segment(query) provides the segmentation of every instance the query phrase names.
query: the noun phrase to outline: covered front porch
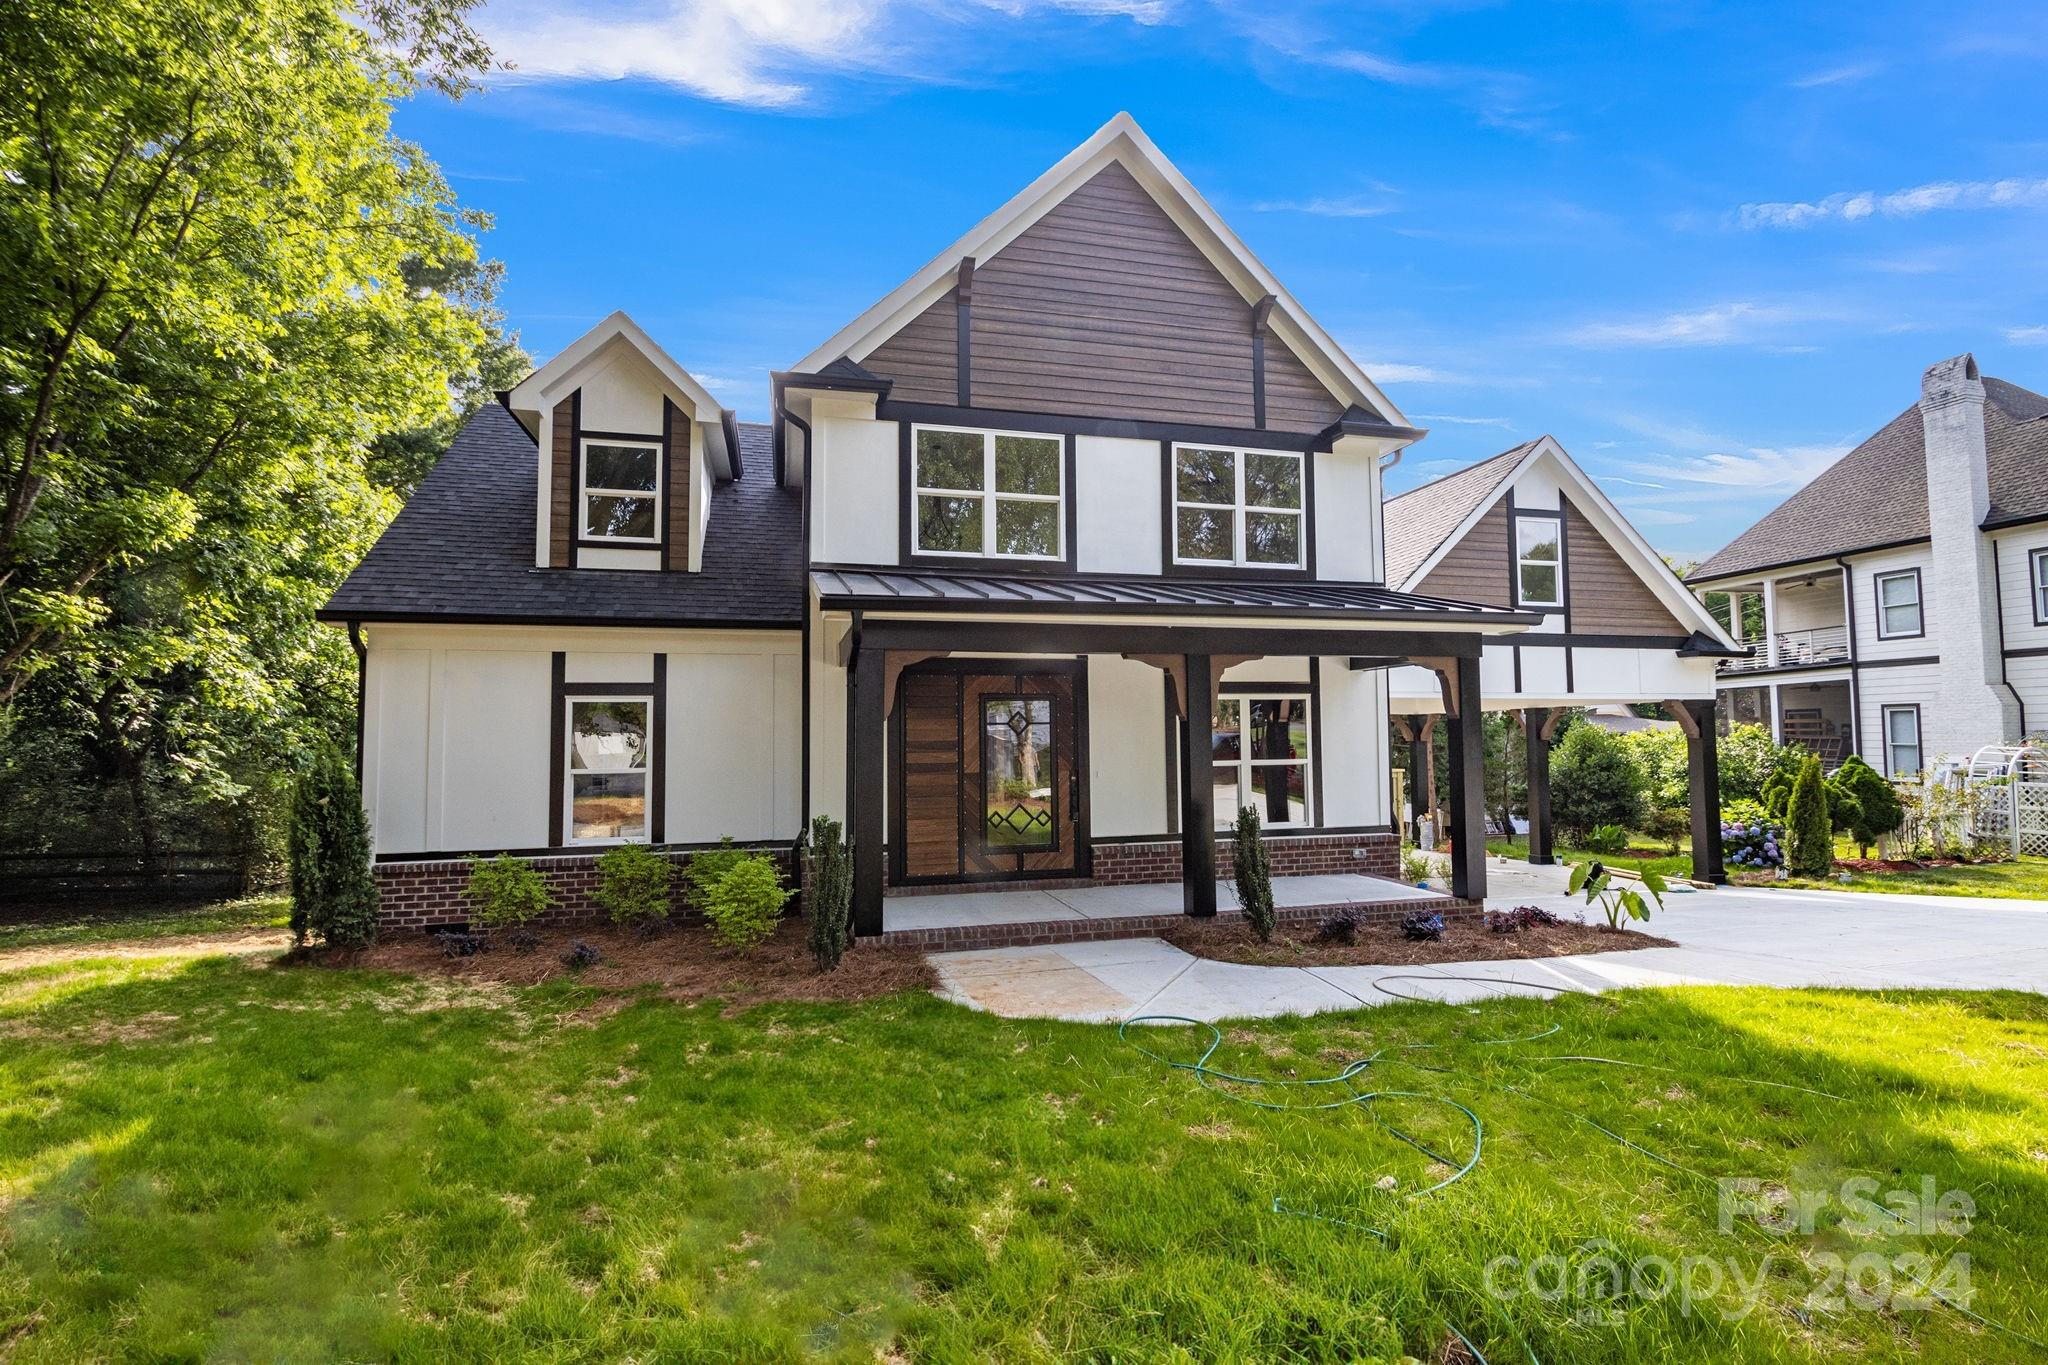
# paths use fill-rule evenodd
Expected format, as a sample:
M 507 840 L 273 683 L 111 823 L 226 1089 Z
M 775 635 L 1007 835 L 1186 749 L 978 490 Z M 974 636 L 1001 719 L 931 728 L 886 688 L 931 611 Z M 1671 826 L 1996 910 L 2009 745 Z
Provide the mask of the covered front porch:
M 986 932 L 992 925 L 1045 925 L 1044 934 L 1093 937 L 1137 931 L 1148 917 L 1232 914 L 1230 828 L 1242 806 L 1260 810 L 1283 913 L 1412 903 L 1418 893 L 1396 883 L 1398 836 L 1386 782 L 1385 660 L 1413 661 L 1441 678 L 1455 765 L 1452 798 L 1481 830 L 1479 661 L 1484 635 L 1523 628 L 1526 614 L 1391 592 L 1373 585 L 1042 577 L 1002 579 L 877 570 L 814 571 L 822 663 L 843 667 L 846 817 L 854 854 L 853 916 L 858 934 Z M 1445 905 L 1476 905 L 1486 893 L 1483 837 L 1455 845 Z

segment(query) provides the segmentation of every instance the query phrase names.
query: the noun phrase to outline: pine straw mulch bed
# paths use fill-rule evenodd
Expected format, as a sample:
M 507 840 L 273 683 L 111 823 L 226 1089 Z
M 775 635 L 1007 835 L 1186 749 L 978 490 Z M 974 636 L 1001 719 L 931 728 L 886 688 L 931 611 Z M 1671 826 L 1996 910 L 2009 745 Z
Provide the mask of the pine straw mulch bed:
M 1440 940 L 1409 940 L 1395 923 L 1360 924 L 1351 943 L 1318 941 L 1318 925 L 1277 925 L 1271 942 L 1261 943 L 1243 922 L 1186 923 L 1173 926 L 1160 937 L 1194 956 L 1247 965 L 1288 966 L 1412 965 L 1487 960 L 1532 959 L 1576 954 L 1677 946 L 1673 941 L 1632 929 L 1615 931 L 1602 924 L 1563 923 L 1528 927 L 1512 934 L 1494 934 L 1477 920 L 1449 920 Z
M 534 930 L 538 944 L 525 950 L 500 941 L 485 952 L 467 957 L 448 957 L 440 943 L 424 931 L 404 931 L 359 952 L 306 954 L 321 965 L 529 985 L 565 978 L 608 994 L 647 992 L 682 1001 L 717 999 L 735 1007 L 775 1001 L 846 1002 L 932 988 L 937 980 L 920 949 L 862 944 L 849 949 L 836 971 L 820 972 L 805 942 L 806 923 L 795 917 L 785 919 L 771 939 L 742 954 L 718 947 L 702 921 L 670 925 L 651 935 L 602 923 Z M 579 942 L 603 955 L 595 965 L 572 970 L 562 959 Z

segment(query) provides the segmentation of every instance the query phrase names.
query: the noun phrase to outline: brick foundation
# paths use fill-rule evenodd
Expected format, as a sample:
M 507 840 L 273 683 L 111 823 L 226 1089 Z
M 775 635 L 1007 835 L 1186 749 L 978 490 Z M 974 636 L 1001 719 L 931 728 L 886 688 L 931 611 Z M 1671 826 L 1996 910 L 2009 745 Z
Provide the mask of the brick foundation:
M 1358 873 L 1395 880 L 1399 873 L 1399 837 L 1392 833 L 1321 834 L 1290 835 L 1275 833 L 1266 839 L 1272 877 L 1348 873 Z M 1139 843 L 1099 843 L 1093 846 L 1094 882 L 1107 885 L 1179 882 L 1181 878 L 1181 845 L 1175 840 Z M 1216 876 L 1225 880 L 1232 878 L 1234 839 L 1218 837 L 1216 845 Z
M 1188 920 L 1181 914 L 954 926 L 886 931 L 877 939 L 864 941 L 942 951 L 962 951 L 1155 937 Z M 1364 924 L 1393 923 L 1417 911 L 1436 911 L 1448 920 L 1473 919 L 1483 912 L 1480 902 L 1443 897 L 1428 900 L 1360 901 L 1277 908 L 1276 921 L 1282 924 L 1315 923 L 1342 911 Z M 1240 910 L 1220 910 L 1215 922 L 1228 924 L 1242 921 Z
M 466 892 L 473 861 L 467 857 L 376 863 L 372 869 L 380 897 L 378 921 L 380 932 L 467 924 L 473 909 Z M 557 903 L 538 922 L 563 925 L 608 917 L 594 899 L 598 880 L 596 852 L 539 856 L 528 859 L 546 880 Z M 685 918 L 684 885 L 680 874 L 696 851 L 665 851 L 679 872 L 672 891 L 672 917 Z M 787 878 L 792 871 L 786 849 L 754 849 L 777 857 Z

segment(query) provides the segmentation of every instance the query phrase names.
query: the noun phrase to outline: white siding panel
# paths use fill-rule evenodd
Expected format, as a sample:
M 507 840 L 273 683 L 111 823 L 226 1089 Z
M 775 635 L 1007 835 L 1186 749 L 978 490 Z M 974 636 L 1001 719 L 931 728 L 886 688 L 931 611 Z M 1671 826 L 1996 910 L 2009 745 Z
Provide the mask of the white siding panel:
M 1927 546 L 1916 546 L 1894 551 L 1852 558 L 1849 562 L 1854 576 L 1853 591 L 1856 610 L 1855 640 L 1857 659 L 1868 660 L 1913 657 L 1939 652 L 1932 635 L 1886 639 L 1879 638 L 1875 603 L 1875 578 L 1877 574 L 1916 568 L 1921 572 L 1923 599 L 1923 632 L 1930 621 L 1929 615 L 1935 607 L 1924 598 L 1931 589 L 1930 556 Z M 1930 698 L 1934 692 L 1930 687 L 1926 692 Z
M 819 446 L 812 469 L 817 481 L 812 503 L 818 559 L 826 563 L 897 564 L 899 559 L 899 424 L 857 418 L 825 417 L 814 424 Z
M 1162 461 L 1159 442 L 1083 435 L 1076 438 L 1077 564 L 1080 571 L 1147 575 L 1161 573 L 1163 544 L 1161 471 Z
M 796 715 L 783 716 L 776 706 L 775 656 L 767 654 L 670 653 L 668 667 L 667 839 L 679 843 L 711 842 L 727 836 L 743 841 L 789 836 L 795 831 L 776 825 L 775 772 L 776 729 L 796 722 Z
M 2048 551 L 2048 527 L 2034 526 L 1994 537 L 1997 550 L 2006 649 L 2040 648 L 2048 645 L 2048 624 L 2035 625 L 2030 556 L 2034 550 Z M 2029 701 L 2027 720 L 2036 729 L 2034 708 Z
M 659 435 L 662 430 L 662 404 L 664 389 L 659 375 L 631 346 L 614 346 L 614 357 L 609 364 L 588 376 L 582 384 L 581 426 L 585 430 Z
M 1942 757 L 1966 759 L 1977 746 L 1955 726 L 1946 723 L 1940 707 L 1936 704 L 1939 694 L 1938 669 L 1934 666 L 1905 666 L 1859 670 L 1857 676 L 1860 752 L 1873 766 L 1883 766 L 1882 708 L 1887 705 L 1916 704 L 1921 708 L 1921 739 L 1925 760 L 1929 766 Z
M 1317 540 L 1317 574 L 1320 579 L 1347 581 L 1375 581 L 1379 578 L 1373 537 L 1377 455 L 1326 452 L 1315 455 L 1314 514 Z
M 434 849 L 540 848 L 547 844 L 551 668 L 550 652 L 448 650 L 440 668 L 442 691 L 435 709 L 439 726 L 434 788 L 439 831 L 428 831 Z
M 564 675 L 566 683 L 650 683 L 653 676 L 653 653 L 565 651 Z
M 1319 823 L 1334 826 L 1377 825 L 1390 823 L 1388 724 L 1384 671 L 1351 671 L 1345 657 L 1327 657 L 1320 662 L 1321 715 L 1311 718 L 1318 725 L 1324 807 Z
M 366 720 L 365 804 L 371 814 L 375 852 L 420 852 L 426 848 L 426 817 L 433 652 L 422 649 L 373 649 L 370 655 Z
M 1539 697 L 1563 697 L 1566 693 L 1565 649 L 1556 647 L 1529 647 L 1520 650 L 1522 687 L 1521 694 Z M 1506 647 L 1512 655 L 1512 647 L 1488 646 L 1488 653 Z
M 1164 833 L 1168 827 L 1166 800 L 1165 675 L 1157 668 L 1112 656 L 1094 655 L 1087 659 L 1090 805 L 1092 833 L 1105 837 Z
M 802 658 L 799 652 L 772 655 L 774 687 L 772 748 L 774 757 L 769 774 L 773 789 L 771 828 L 776 831 L 800 831 L 803 825 L 802 804 Z

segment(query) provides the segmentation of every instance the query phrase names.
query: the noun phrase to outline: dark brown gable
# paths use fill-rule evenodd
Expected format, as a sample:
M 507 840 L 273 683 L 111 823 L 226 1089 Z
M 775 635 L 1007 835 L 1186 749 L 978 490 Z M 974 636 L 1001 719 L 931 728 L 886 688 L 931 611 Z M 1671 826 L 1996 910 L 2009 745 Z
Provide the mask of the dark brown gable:
M 563 568 L 572 566 L 572 539 L 575 529 L 574 488 L 575 483 L 576 419 L 576 395 L 572 394 L 556 405 L 552 415 L 552 456 L 549 536 L 550 542 L 549 567 Z
M 1638 634 L 1668 637 L 1689 635 L 1691 628 L 1681 624 L 1591 522 L 1567 501 L 1565 508 L 1565 544 L 1571 628 L 1574 632 L 1594 634 Z
M 667 452 L 667 468 L 664 474 L 667 489 L 666 530 L 663 568 L 673 570 L 688 570 L 691 529 L 690 500 L 694 487 L 694 473 L 691 450 L 691 420 L 672 402 L 664 399 L 663 405 L 666 427 L 664 435 Z
M 1253 428 L 1252 308 L 1122 165 L 1112 162 L 974 272 L 971 299 L 971 403 L 974 407 Z M 958 397 L 955 293 L 950 291 L 861 362 L 867 369 L 897 382 L 892 398 L 952 405 Z M 1345 410 L 1277 337 L 1266 342 L 1268 426 L 1297 433 L 1321 430 Z
M 1424 579 L 1415 590 L 1423 595 L 1493 606 L 1510 606 L 1509 522 L 1505 502 L 1497 501 Z M 1568 552 L 1577 553 L 1575 542 Z

